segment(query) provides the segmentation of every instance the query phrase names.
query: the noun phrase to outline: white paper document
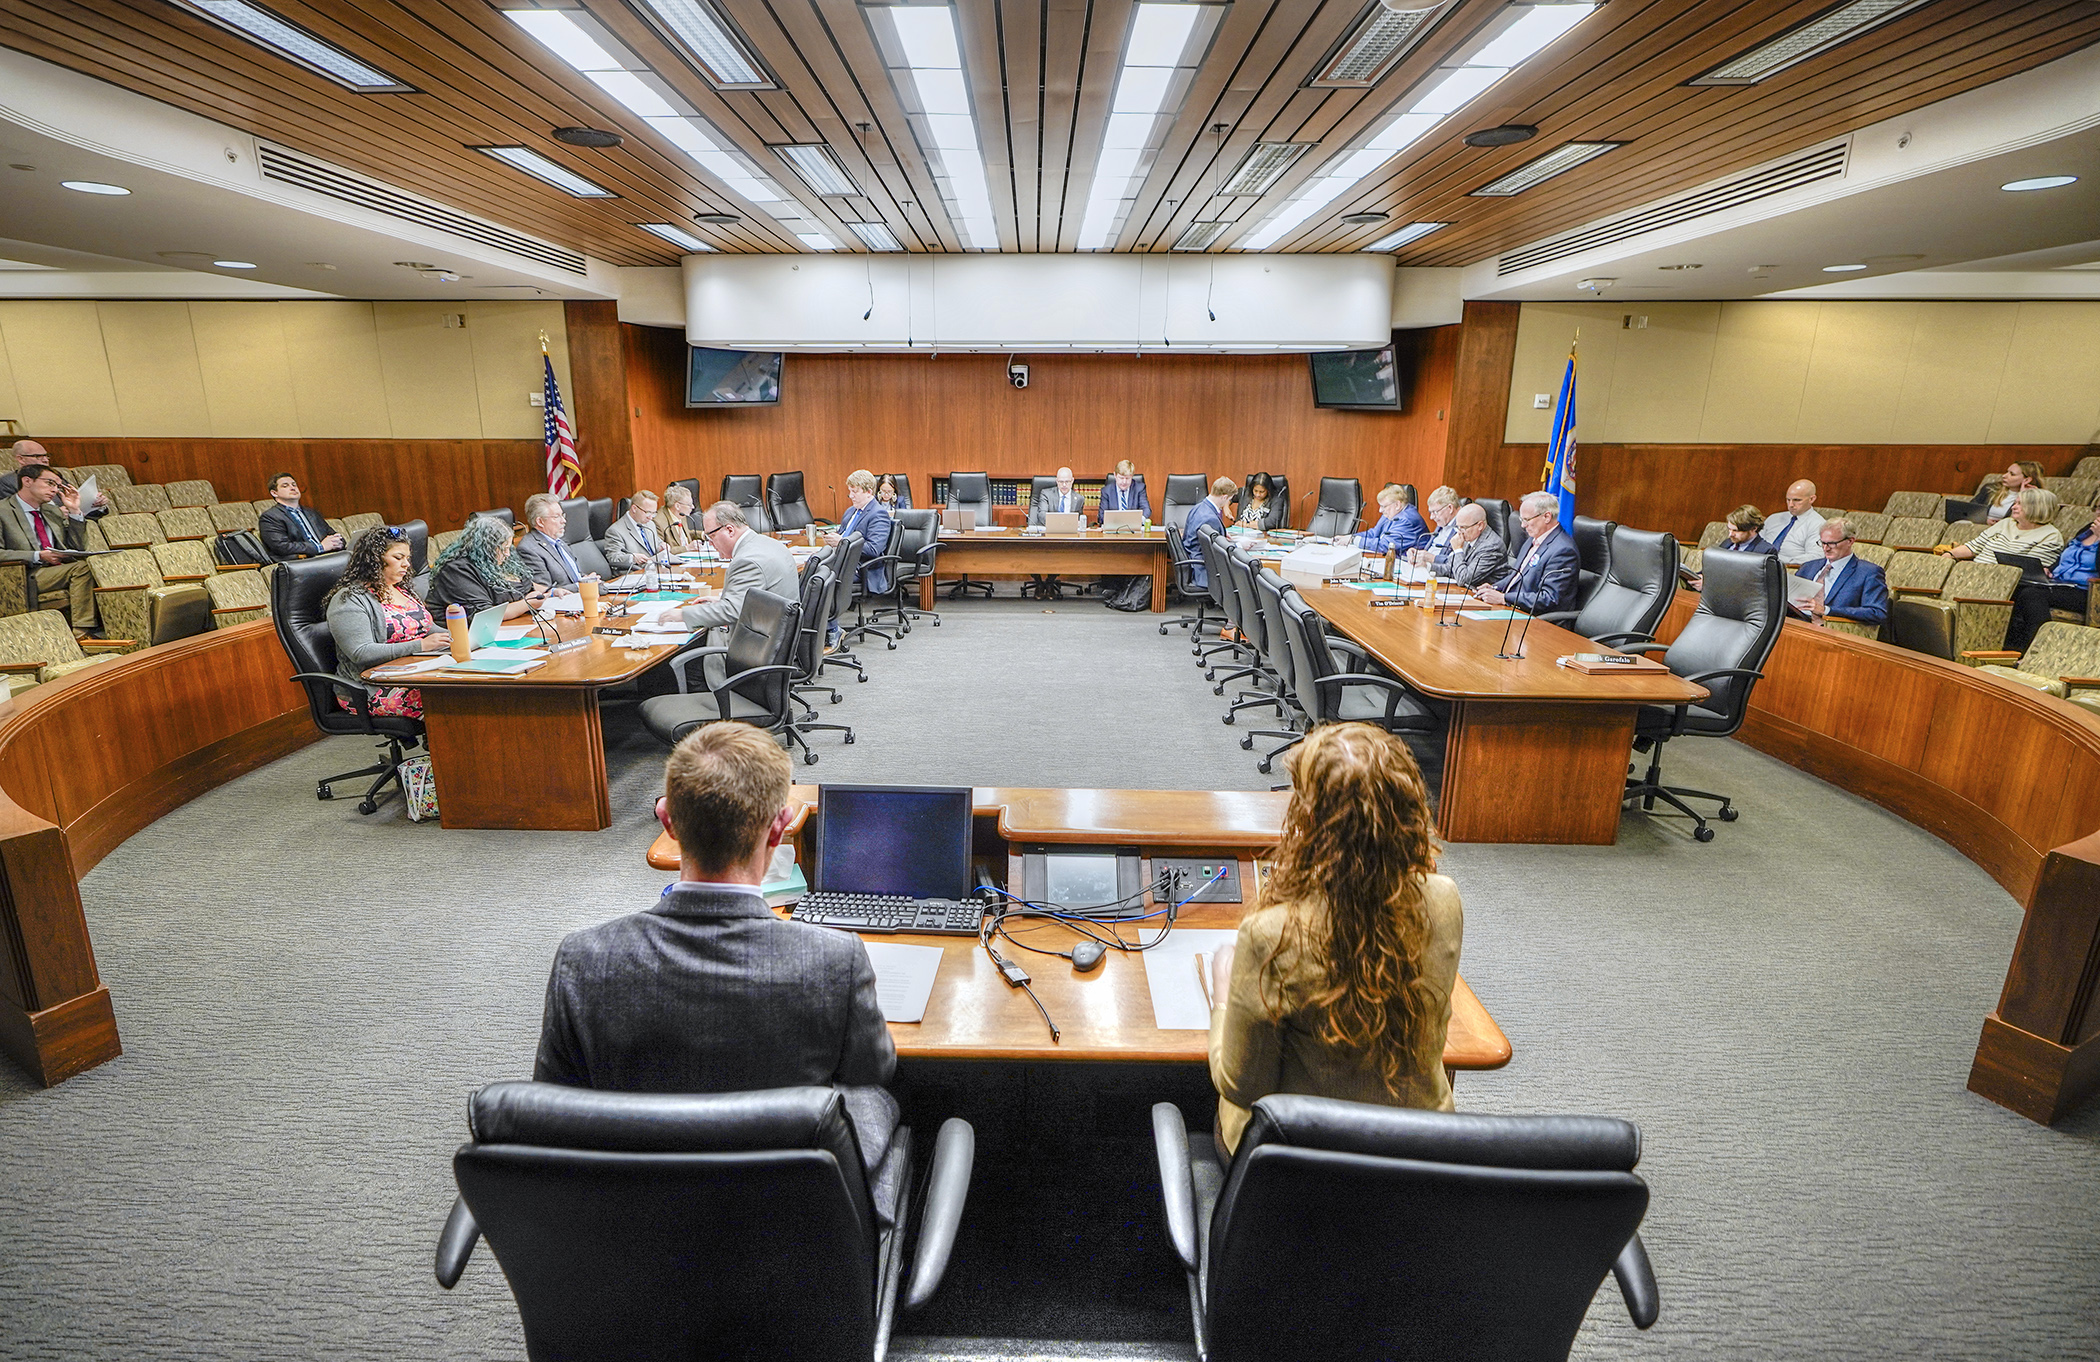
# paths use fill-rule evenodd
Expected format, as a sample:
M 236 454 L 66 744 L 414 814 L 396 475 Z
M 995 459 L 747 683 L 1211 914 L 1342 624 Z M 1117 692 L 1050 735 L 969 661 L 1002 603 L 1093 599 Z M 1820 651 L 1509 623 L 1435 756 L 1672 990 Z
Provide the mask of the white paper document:
M 641 619 L 632 630 L 637 633 L 667 635 L 672 634 L 686 634 L 693 631 L 682 620 L 682 610 L 674 609 Z
M 1158 945 L 1142 952 L 1157 1027 L 1163 1030 L 1180 1029 L 1209 1029 L 1211 1003 L 1206 990 L 1210 958 L 1237 939 L 1236 929 L 1175 929 Z M 1206 973 L 1198 976 L 1199 960 Z
M 496 637 L 500 640 L 513 640 L 540 633 L 538 627 L 533 624 L 505 624 L 497 626 Z
M 397 676 L 409 676 L 422 674 L 444 669 L 454 665 L 452 656 L 448 652 L 431 657 L 390 665 L 385 670 L 386 676 L 390 679 Z
M 922 1023 L 934 983 L 945 954 L 940 947 L 889 943 L 863 942 L 876 974 L 878 1002 L 886 1021 L 900 1023 Z
M 583 611 L 582 597 L 575 592 L 556 592 L 548 595 L 545 599 L 545 608 L 553 613 L 582 616 Z
M 691 635 L 684 633 L 673 634 L 656 632 L 638 632 L 609 640 L 610 646 L 615 648 L 646 649 L 679 644 Z
M 549 655 L 548 650 L 544 648 L 515 648 L 490 646 L 474 650 L 468 654 L 470 660 L 519 661 L 542 659 Z

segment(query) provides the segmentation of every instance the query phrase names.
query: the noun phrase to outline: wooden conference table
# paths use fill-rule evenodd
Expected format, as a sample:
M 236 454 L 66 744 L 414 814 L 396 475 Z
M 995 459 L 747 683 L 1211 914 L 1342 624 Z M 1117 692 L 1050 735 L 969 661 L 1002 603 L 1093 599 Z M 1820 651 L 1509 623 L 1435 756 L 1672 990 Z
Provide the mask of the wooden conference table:
M 1172 570 L 1165 530 L 1133 531 L 1091 529 L 1072 534 L 1030 534 L 1018 529 L 980 529 L 968 531 L 940 531 L 937 572 L 944 581 L 965 576 L 978 579 L 1023 577 L 1034 575 L 1104 576 L 1150 576 L 1152 582 L 1151 611 L 1163 614 Z M 920 578 L 919 609 L 934 609 L 934 578 Z
M 1320 615 L 1415 690 L 1451 703 L 1438 812 L 1439 832 L 1447 841 L 1610 845 L 1616 840 L 1637 710 L 1642 705 L 1672 706 L 1704 699 L 1709 691 L 1669 673 L 1587 675 L 1555 665 L 1562 655 L 1614 651 L 1550 623 L 1531 621 L 1520 661 L 1500 659 L 1506 622 L 1462 619 L 1455 627 L 1439 626 L 1436 612 L 1407 606 L 1373 606 L 1374 594 L 1345 586 L 1303 590 L 1304 598 Z
M 1142 957 L 1114 950 L 1092 971 L 1080 973 L 1066 960 L 1005 947 L 1031 973 L 1033 989 L 1063 1034 L 1056 1042 L 1024 992 L 1007 984 L 973 937 L 882 932 L 867 940 L 939 947 L 945 955 L 922 1023 L 890 1025 L 900 1056 L 917 1059 L 1207 1063 L 1207 1031 L 1158 1029 Z M 996 864 L 1004 857 L 1008 885 L 1020 883 L 1022 845 L 1134 845 L 1142 855 L 1230 856 L 1238 862 L 1242 886 L 1256 885 L 1256 862 L 1278 839 L 1287 796 L 1279 793 L 978 787 L 974 793 L 977 855 Z M 1454 989 L 1445 1056 L 1447 1070 L 1493 1070 L 1510 1062 L 1512 1046 L 1462 977 Z M 1180 927 L 1230 929 L 1247 910 L 1247 904 L 1188 904 L 1176 916 Z M 1080 934 L 1061 923 L 1033 919 L 1010 928 L 1032 946 L 1067 951 Z M 813 863 L 806 841 L 818 787 L 795 785 L 789 798 L 798 808 L 791 829 L 802 865 Z M 664 832 L 646 854 L 652 868 L 677 870 L 677 842 Z

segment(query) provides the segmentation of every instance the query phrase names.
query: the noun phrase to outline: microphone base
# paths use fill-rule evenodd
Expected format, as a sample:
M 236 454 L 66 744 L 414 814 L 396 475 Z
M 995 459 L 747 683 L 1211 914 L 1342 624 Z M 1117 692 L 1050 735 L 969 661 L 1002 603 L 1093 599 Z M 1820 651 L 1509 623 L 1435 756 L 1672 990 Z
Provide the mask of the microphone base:
M 1523 651 L 1512 653 L 1507 653 L 1499 652 L 1495 655 L 1498 660 L 1522 660 L 1527 656 Z

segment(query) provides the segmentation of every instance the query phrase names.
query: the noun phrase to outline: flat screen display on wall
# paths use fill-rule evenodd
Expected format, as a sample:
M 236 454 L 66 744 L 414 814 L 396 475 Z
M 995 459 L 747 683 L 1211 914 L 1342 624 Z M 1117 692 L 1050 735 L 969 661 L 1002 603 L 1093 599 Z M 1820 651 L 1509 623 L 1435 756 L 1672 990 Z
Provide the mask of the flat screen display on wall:
M 1403 409 L 1404 385 L 1393 345 L 1374 350 L 1316 353 L 1309 356 L 1315 406 L 1326 408 L 1396 411 Z
M 779 403 L 783 354 L 776 352 L 751 352 L 690 346 L 686 406 L 693 407 L 767 405 Z

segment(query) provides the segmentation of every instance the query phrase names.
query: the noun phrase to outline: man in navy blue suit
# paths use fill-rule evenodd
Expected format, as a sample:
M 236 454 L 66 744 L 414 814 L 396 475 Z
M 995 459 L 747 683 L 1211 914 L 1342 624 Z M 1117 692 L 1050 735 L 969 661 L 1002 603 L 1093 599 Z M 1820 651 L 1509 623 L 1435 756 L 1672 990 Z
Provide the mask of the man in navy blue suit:
M 1193 584 L 1200 589 L 1208 589 L 1207 567 L 1203 558 L 1200 530 L 1207 526 L 1217 533 L 1224 533 L 1226 525 L 1225 511 L 1231 502 L 1238 494 L 1238 484 L 1228 477 L 1220 477 L 1212 483 L 1209 494 L 1192 508 L 1184 524 L 1182 543 L 1184 555 L 1195 560 L 1192 575 Z
M 1887 622 L 1889 598 L 1883 569 L 1852 554 L 1853 534 L 1845 517 L 1825 521 L 1818 532 L 1823 561 L 1804 562 L 1796 573 L 1798 578 L 1815 582 L 1819 589 L 1799 608 L 1820 625 L 1828 615 L 1878 627 Z
M 863 537 L 861 583 L 863 593 L 881 596 L 891 589 L 890 567 L 872 562 L 887 554 L 894 518 L 876 495 L 877 481 L 868 470 L 854 470 L 846 479 L 850 508 L 841 519 L 838 529 L 827 538 L 834 545 L 848 535 L 858 533 Z
M 1537 615 L 1575 609 L 1580 564 L 1579 553 L 1572 539 L 1559 525 L 1559 502 L 1554 495 L 1541 491 L 1525 495 L 1519 506 L 1520 521 L 1530 540 L 1521 550 L 1514 569 L 1500 581 L 1479 593 L 1480 599 L 1496 606 L 1506 605 Z
M 1148 520 L 1152 513 L 1148 495 L 1130 460 L 1125 459 L 1118 462 L 1103 487 L 1099 504 L 1102 514 L 1114 510 L 1139 510 Z

